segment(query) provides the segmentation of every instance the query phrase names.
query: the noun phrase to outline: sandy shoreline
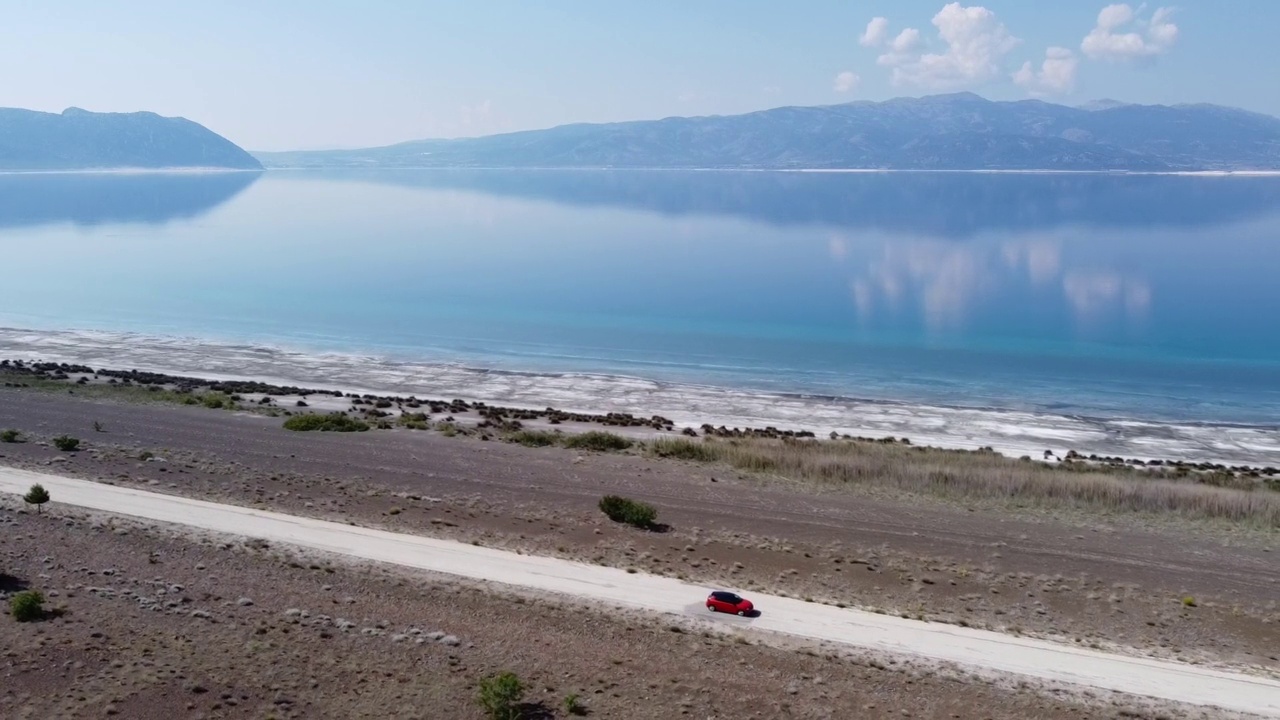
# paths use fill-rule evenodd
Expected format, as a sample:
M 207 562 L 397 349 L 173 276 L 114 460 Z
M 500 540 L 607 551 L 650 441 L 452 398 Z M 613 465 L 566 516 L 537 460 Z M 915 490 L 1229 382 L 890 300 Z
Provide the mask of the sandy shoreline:
M 926 435 L 865 435 L 835 430 L 810 429 L 814 426 L 714 422 L 705 418 L 627 412 L 618 410 L 569 408 L 540 404 L 497 402 L 463 394 L 397 393 L 365 388 L 302 385 L 283 377 L 246 377 L 228 373 L 196 375 L 159 368 L 149 370 L 106 368 L 62 362 L 33 362 L 0 358 L 0 375 L 9 374 L 14 381 L 28 374 L 35 379 L 52 379 L 69 385 L 137 385 L 155 390 L 212 391 L 233 394 L 246 405 L 271 414 L 301 412 L 344 413 L 390 427 L 416 417 L 425 422 L 444 421 L 474 430 L 495 429 L 582 432 L 603 429 L 639 440 L 662 438 L 773 438 L 861 440 L 947 450 L 989 452 L 1054 464 L 1067 459 L 1121 467 L 1185 467 L 1193 470 L 1259 474 L 1270 478 L 1280 471 L 1268 464 L 1158 456 L 1140 457 L 1094 453 L 1073 445 L 1059 445 L 1042 450 L 995 444 L 960 446 Z
M 0 329 L 0 357 L 111 368 L 135 368 L 172 375 L 226 381 L 258 381 L 280 386 L 323 388 L 358 395 L 436 397 L 527 410 L 554 408 L 571 413 L 600 415 L 624 413 L 639 417 L 662 416 L 678 427 L 775 428 L 827 437 L 830 433 L 871 438 L 909 438 L 914 444 L 967 451 L 988 447 L 1007 456 L 1043 459 L 1047 450 L 1060 457 L 1073 450 L 1079 453 L 1147 462 L 1164 460 L 1261 467 L 1280 465 L 1280 427 L 1166 422 L 1121 418 L 1111 419 L 1010 409 L 948 407 L 876 400 L 827 397 L 654 381 L 643 378 L 604 374 L 515 372 L 436 363 L 404 361 L 348 352 L 318 352 L 263 345 L 125 333 Z

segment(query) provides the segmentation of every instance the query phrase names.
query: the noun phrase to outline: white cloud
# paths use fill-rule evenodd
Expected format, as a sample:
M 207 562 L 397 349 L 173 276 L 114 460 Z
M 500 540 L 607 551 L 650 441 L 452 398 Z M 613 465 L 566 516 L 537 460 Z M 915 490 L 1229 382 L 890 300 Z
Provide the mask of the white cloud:
M 850 71 L 843 71 L 836 75 L 833 87 L 834 91 L 841 93 L 847 93 L 857 87 L 861 79 L 857 74 Z
M 946 52 L 916 54 L 920 33 L 912 29 L 904 30 L 893 42 L 889 51 L 878 59 L 879 64 L 892 67 L 894 84 L 911 84 L 934 88 L 956 87 L 984 82 L 1000 74 L 1003 58 L 1021 42 L 1009 33 L 993 12 L 982 6 L 963 6 L 956 1 L 941 8 L 931 21 L 946 46 Z
M 918 30 L 914 28 L 906 28 L 894 38 L 890 45 L 891 52 L 897 54 L 907 54 L 913 52 L 920 44 L 920 34 Z
M 888 26 L 888 22 L 887 18 L 881 17 L 875 17 L 868 24 L 865 31 L 860 37 L 859 41 L 861 45 L 868 47 L 878 47 L 883 44 L 887 36 Z
M 1079 60 L 1073 52 L 1065 48 L 1051 47 L 1046 50 L 1045 58 L 1038 73 L 1033 67 L 1031 62 L 1027 61 L 1012 77 L 1016 84 L 1026 89 L 1033 95 L 1046 95 L 1067 93 L 1074 89 L 1075 78 Z
M 1173 9 L 1165 7 L 1158 8 L 1149 21 L 1142 22 L 1137 19 L 1137 12 L 1126 3 L 1108 5 L 1099 13 L 1096 25 L 1081 43 L 1081 51 L 1091 59 L 1122 60 L 1154 56 L 1167 52 L 1176 42 L 1178 35 L 1178 26 L 1172 22 Z

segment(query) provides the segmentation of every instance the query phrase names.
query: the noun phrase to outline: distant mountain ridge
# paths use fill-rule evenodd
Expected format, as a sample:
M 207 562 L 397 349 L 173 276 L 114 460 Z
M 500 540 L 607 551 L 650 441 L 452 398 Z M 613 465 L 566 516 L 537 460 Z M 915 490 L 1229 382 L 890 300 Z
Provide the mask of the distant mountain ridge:
M 1166 106 L 1125 104 L 1107 100 L 1076 108 L 1039 101 L 995 102 L 967 92 L 945 95 L 812 107 L 784 107 L 732 116 L 683 117 L 603 124 L 577 124 L 475 138 L 415 141 L 371 149 L 254 154 L 268 167 L 544 167 L 971 170 L 1103 170 L 1164 171 L 1280 169 L 1280 118 L 1207 104 Z
M 194 168 L 259 170 L 263 167 L 254 157 L 230 141 L 199 124 L 183 118 L 168 118 L 149 112 L 121 113 L 95 113 L 72 107 L 59 114 L 0 107 L 0 170 L 9 171 Z

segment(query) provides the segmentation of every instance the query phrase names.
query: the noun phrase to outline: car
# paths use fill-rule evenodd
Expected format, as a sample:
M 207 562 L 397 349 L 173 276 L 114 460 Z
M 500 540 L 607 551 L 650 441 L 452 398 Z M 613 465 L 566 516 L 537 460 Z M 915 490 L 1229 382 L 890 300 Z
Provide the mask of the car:
M 734 593 L 726 591 L 712 591 L 706 601 L 706 606 L 709 611 L 732 613 L 742 616 L 754 613 L 754 606 L 752 602 Z

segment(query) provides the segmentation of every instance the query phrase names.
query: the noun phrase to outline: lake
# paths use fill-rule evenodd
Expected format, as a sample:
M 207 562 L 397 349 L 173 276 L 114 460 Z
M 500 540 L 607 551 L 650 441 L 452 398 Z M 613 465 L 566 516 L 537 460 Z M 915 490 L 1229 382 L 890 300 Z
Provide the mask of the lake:
M 682 422 L 830 430 L 1037 455 L 1045 449 L 1280 464 L 1280 178 L 1080 174 L 877 173 L 555 170 L 373 170 L 161 175 L 0 175 L 0 357 L 41 358 L 206 375 L 271 378 L 306 384 L 580 410 L 658 413 Z

